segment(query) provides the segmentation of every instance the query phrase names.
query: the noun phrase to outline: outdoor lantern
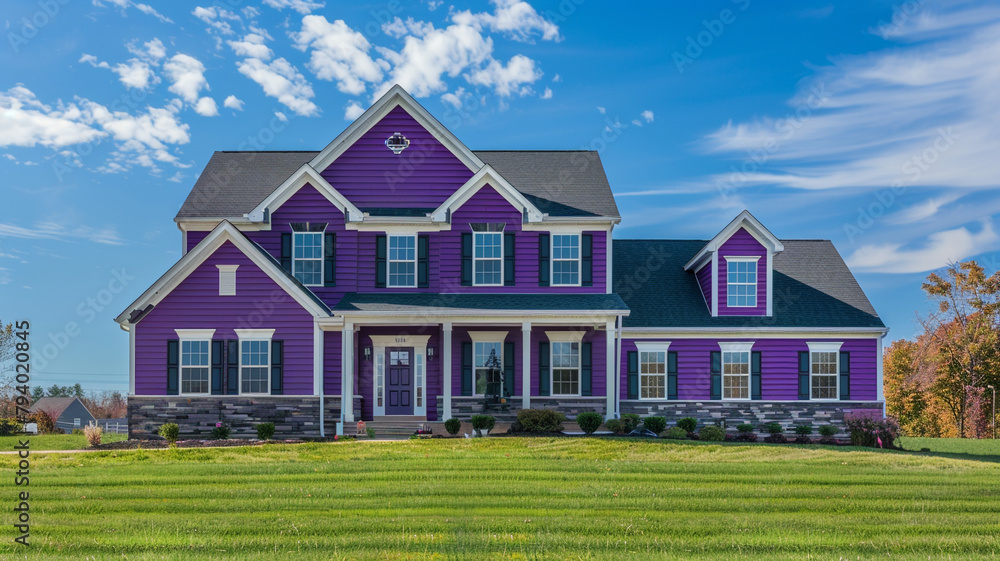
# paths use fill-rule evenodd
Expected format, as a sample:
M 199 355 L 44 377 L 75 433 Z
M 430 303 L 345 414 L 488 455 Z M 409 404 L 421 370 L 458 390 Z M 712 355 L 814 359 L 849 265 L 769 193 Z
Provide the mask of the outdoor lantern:
M 434 348 L 432 347 L 428 347 L 427 350 L 427 356 L 428 360 L 432 360 L 434 356 Z
M 372 359 L 372 349 L 373 348 L 365 346 L 363 350 L 364 357 L 366 361 L 371 361 Z

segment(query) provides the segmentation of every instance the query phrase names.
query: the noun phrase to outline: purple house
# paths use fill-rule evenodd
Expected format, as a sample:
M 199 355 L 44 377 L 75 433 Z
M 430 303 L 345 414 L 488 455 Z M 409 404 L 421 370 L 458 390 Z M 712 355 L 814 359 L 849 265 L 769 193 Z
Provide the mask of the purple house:
M 881 341 L 887 330 L 830 242 L 778 239 L 746 211 L 710 241 L 610 240 L 620 216 L 598 153 L 586 151 L 472 151 L 397 85 L 319 152 L 215 152 L 175 219 L 183 238 L 184 256 L 116 319 L 130 337 L 129 427 L 133 432 L 152 431 L 165 422 L 177 422 L 188 435 L 207 431 L 219 420 L 232 425 L 237 434 L 252 434 L 255 423 L 274 422 L 280 435 L 331 436 L 337 424 L 366 420 L 442 420 L 485 412 L 510 421 L 521 408 L 552 408 L 566 412 L 597 411 L 608 417 L 631 412 L 718 421 L 841 422 L 846 411 L 882 412 Z

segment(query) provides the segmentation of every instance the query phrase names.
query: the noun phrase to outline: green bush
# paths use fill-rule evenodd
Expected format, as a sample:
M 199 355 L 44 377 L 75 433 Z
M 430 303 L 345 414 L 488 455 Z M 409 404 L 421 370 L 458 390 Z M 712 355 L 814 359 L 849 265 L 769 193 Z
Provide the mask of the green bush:
M 710 441 L 725 441 L 725 430 L 720 427 L 712 425 L 702 427 L 698 434 L 699 440 Z
M 749 434 L 753 432 L 754 428 L 752 424 L 746 423 L 742 423 L 737 425 L 737 431 L 742 434 Z
M 607 419 L 604 424 L 607 430 L 608 430 L 615 434 L 619 434 L 623 432 L 624 426 L 621 420 L 617 419 Z
M 583 412 L 577 415 L 576 420 L 582 430 L 587 434 L 593 434 L 600 426 L 604 420 L 602 415 L 596 412 Z
M 222 421 L 216 423 L 215 427 L 212 429 L 211 434 L 212 439 L 217 440 L 225 440 L 229 438 L 231 430 L 231 428 Z
M 489 431 L 493 429 L 495 425 L 495 417 L 488 415 L 473 415 L 471 418 L 471 423 L 474 430 L 482 436 L 488 435 Z
M 369 439 L 374 439 L 376 435 L 376 430 L 375 428 L 371 426 L 367 426 L 365 430 L 367 435 Z
M 447 432 L 452 435 L 457 435 L 461 427 L 461 421 L 456 418 L 451 418 L 445 421 L 444 426 Z
M 622 414 L 621 419 L 623 427 L 623 431 L 627 434 L 630 433 L 638 427 L 641 421 L 639 415 L 635 414 Z
M 543 409 L 522 409 L 518 411 L 514 432 L 543 433 L 562 432 L 562 423 L 567 420 L 565 414 L 558 411 Z
M 256 430 L 257 434 L 259 440 L 270 440 L 274 435 L 275 431 L 275 427 L 274 423 L 267 422 L 265 423 L 261 423 L 256 426 Z
M 81 428 L 73 428 L 71 432 L 72 435 L 84 435 L 84 430 Z
M 677 420 L 677 426 L 682 429 L 689 433 L 695 432 L 697 425 L 697 420 L 694 418 L 688 417 Z
M 663 436 L 664 438 L 682 440 L 687 439 L 688 435 L 687 431 L 679 427 L 674 427 L 667 429 Z
M 850 435 L 852 445 L 859 446 L 891 448 L 899 433 L 899 427 L 895 419 L 889 417 L 876 419 L 863 415 L 850 415 L 845 415 L 844 421 Z
M 0 418 L 0 436 L 10 436 L 21 433 L 23 429 L 23 425 L 14 418 Z
M 783 429 L 780 423 L 776 422 L 771 422 L 765 424 L 761 426 L 761 429 L 771 435 L 778 435 L 783 433 Z
M 837 427 L 830 425 L 823 425 L 819 427 L 819 434 L 826 438 L 830 438 L 834 436 L 838 431 Z
M 167 441 L 172 444 L 178 440 L 179 434 L 179 426 L 175 423 L 166 423 L 160 427 L 158 433 Z
M 806 436 L 811 435 L 813 431 L 813 427 L 810 425 L 799 425 L 795 427 L 795 434 L 802 436 Z
M 666 418 L 659 416 L 651 416 L 653 417 L 648 417 L 643 420 L 643 426 L 648 430 L 658 435 L 666 429 Z

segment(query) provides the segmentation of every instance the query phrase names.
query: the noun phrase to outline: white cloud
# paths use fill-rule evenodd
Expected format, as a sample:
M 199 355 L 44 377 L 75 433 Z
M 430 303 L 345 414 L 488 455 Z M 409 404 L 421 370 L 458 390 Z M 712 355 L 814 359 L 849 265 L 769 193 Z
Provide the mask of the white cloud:
M 199 115 L 206 116 L 216 116 L 219 114 L 216 102 L 210 97 L 203 97 L 199 99 L 195 105 L 195 110 Z
M 87 63 L 94 67 L 101 68 L 110 69 L 110 65 L 105 62 L 99 62 L 96 56 L 88 54 L 83 54 L 78 62 L 83 63 Z
M 457 109 L 463 105 L 463 101 L 467 96 L 465 89 L 459 86 L 453 93 L 449 92 L 441 96 L 441 101 L 450 105 Z
M 310 49 L 310 60 L 307 66 L 319 79 L 337 81 L 337 87 L 341 92 L 357 96 L 365 91 L 367 83 L 375 83 L 383 78 L 383 66 L 389 66 L 383 60 L 381 65 L 368 55 L 371 46 L 362 33 L 353 30 L 342 20 L 337 20 L 331 23 L 323 16 L 307 15 L 302 20 L 301 32 L 290 34 L 297 48 L 303 51 Z
M 167 181 L 177 183 L 181 183 L 185 176 L 182 172 L 178 171 L 174 174 L 174 175 L 167 179 Z
M 429 11 L 434 11 L 443 4 L 443 0 L 429 0 L 428 3 L 428 7 Z
M 281 122 L 288 122 L 289 120 L 287 116 L 284 113 L 275 111 L 274 114 Z
M 650 110 L 646 110 L 641 113 L 641 116 L 645 122 L 650 123 L 654 122 L 654 113 Z
M 602 106 L 598 106 L 597 108 L 598 112 L 602 114 L 606 114 L 606 108 Z
M 943 194 L 942 196 L 930 198 L 923 202 L 914 205 L 892 214 L 887 217 L 888 221 L 894 224 L 907 224 L 924 221 L 938 214 L 941 209 L 947 205 L 961 198 L 961 194 Z
M 562 82 L 562 78 L 560 74 L 555 74 L 553 78 L 552 77 L 552 82 L 557 83 Z
M 345 120 L 352 121 L 356 119 L 362 115 L 365 110 L 359 103 L 355 101 L 351 101 L 345 109 Z
M 273 8 L 278 9 L 290 8 L 295 11 L 304 15 L 308 14 L 317 9 L 323 8 L 326 4 L 319 2 L 313 2 L 305 0 L 264 0 L 265 4 Z
M 125 85 L 131 88 L 145 89 L 159 81 L 153 70 L 147 63 L 132 58 L 128 63 L 118 63 L 112 70 L 119 75 L 119 80 Z
M 250 58 L 238 63 L 238 71 L 258 83 L 267 95 L 275 98 L 298 115 L 307 116 L 319 114 L 319 109 L 311 100 L 315 95 L 309 83 L 301 73 L 283 57 L 270 62 L 266 62 L 255 58 Z
M 133 7 L 145 14 L 150 15 L 165 23 L 173 23 L 173 21 L 157 11 L 149 5 L 141 3 L 136 3 L 129 0 L 104 0 L 121 9 L 123 16 L 127 8 Z M 93 6 L 103 7 L 105 5 L 99 0 L 93 0 Z
M 94 55 L 85 54 L 80 58 L 79 62 L 87 63 L 94 67 L 108 69 L 119 75 L 119 81 L 127 87 L 145 90 L 161 81 L 156 74 L 155 67 L 159 64 L 159 60 L 165 57 L 166 49 L 159 39 L 155 38 L 143 44 L 141 48 L 132 43 L 125 46 L 135 57 L 131 58 L 126 62 L 117 64 L 113 67 L 106 62 L 100 62 Z
M 3 153 L 3 157 L 7 159 L 12 161 L 17 162 L 17 161 L 16 157 L 8 153 L 4 154 Z
M 223 103 L 224 107 L 239 111 L 243 111 L 244 102 L 238 98 L 234 95 L 229 95 L 231 96 L 226 97 Z
M 204 76 L 205 67 L 200 61 L 186 54 L 177 54 L 164 64 L 164 69 L 172 83 L 168 89 L 179 96 L 185 101 L 194 105 L 198 100 L 199 92 L 203 89 L 209 89 L 208 83 Z
M 490 14 L 485 13 L 473 14 L 467 11 L 455 14 L 454 19 L 457 23 L 461 22 L 478 27 L 486 27 L 493 31 L 499 32 L 516 41 L 529 41 L 536 33 L 541 35 L 543 40 L 560 41 L 558 26 L 542 17 L 529 3 L 518 0 L 491 0 L 495 7 L 494 13 Z
M 192 14 L 220 33 L 226 35 L 230 35 L 234 33 L 233 29 L 228 21 L 240 21 L 239 16 L 234 13 L 218 7 L 196 7 Z
M 10 237 L 24 239 L 47 239 L 74 242 L 81 239 L 107 245 L 124 245 L 123 241 L 114 228 L 95 228 L 87 226 L 80 226 L 69 228 L 62 224 L 50 222 L 42 222 L 27 228 L 11 224 L 0 223 L 0 237 Z
M 894 243 L 872 244 L 860 247 L 845 260 L 853 270 L 865 272 L 904 273 L 914 273 L 933 270 L 978 254 L 996 249 L 1000 244 L 1000 237 L 994 231 L 991 222 L 984 222 L 978 233 L 972 233 L 965 227 L 931 233 L 920 245 Z
M 265 61 L 270 60 L 273 55 L 273 51 L 265 44 L 266 38 L 260 34 L 250 33 L 243 37 L 242 41 L 228 41 L 229 46 L 237 56 L 260 59 Z
M 57 109 L 41 103 L 31 91 L 19 84 L 5 92 L 0 92 L 0 146 L 15 146 L 32 147 L 38 145 L 54 148 L 92 141 L 103 136 L 104 133 L 85 122 L 83 112 L 76 104 L 60 105 Z
M 541 99 L 551 99 L 553 96 L 553 92 L 551 88 L 547 87 L 546 87 L 541 95 Z
M 471 84 L 493 87 L 495 92 L 502 97 L 507 97 L 514 94 L 527 95 L 531 93 L 531 89 L 524 86 L 530 84 L 541 78 L 542 74 L 536 67 L 533 60 L 523 55 L 514 55 L 505 66 L 496 60 L 492 60 L 483 68 L 474 71 L 467 75 L 467 79 Z

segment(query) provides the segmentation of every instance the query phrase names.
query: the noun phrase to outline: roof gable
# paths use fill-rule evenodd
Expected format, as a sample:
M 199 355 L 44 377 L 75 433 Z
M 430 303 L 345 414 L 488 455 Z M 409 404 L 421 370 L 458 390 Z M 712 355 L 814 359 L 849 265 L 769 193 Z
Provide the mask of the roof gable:
M 34 402 L 32 406 L 28 410 L 32 413 L 42 410 L 49 414 L 54 421 L 61 417 L 64 411 L 76 402 L 81 400 L 77 397 L 43 397 Z M 86 411 L 86 408 L 81 401 L 80 404 Z
M 772 253 L 778 253 L 784 250 L 783 244 L 747 210 L 744 210 L 714 237 L 684 265 L 684 270 L 698 270 L 704 263 L 715 252 L 731 237 L 742 228 L 750 234 L 759 242 Z
M 528 222 L 540 222 L 543 217 L 542 212 L 489 165 L 487 164 L 467 182 L 430 214 L 433 221 L 446 221 L 452 212 L 459 208 L 469 200 L 481 189 L 488 185 L 494 189 L 513 207 L 527 214 Z
M 265 222 L 269 212 L 272 213 L 276 210 L 304 186 L 310 184 L 348 217 L 348 220 L 362 220 L 362 212 L 333 187 L 327 180 L 308 164 L 303 164 L 267 197 L 246 214 L 247 218 L 254 222 Z

